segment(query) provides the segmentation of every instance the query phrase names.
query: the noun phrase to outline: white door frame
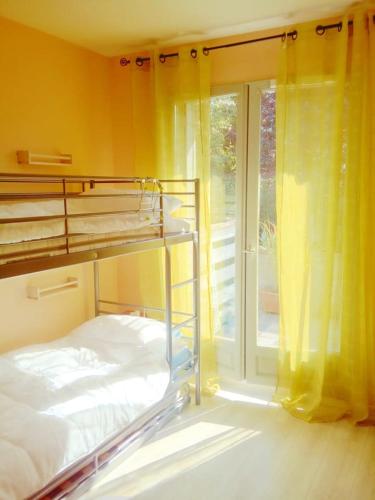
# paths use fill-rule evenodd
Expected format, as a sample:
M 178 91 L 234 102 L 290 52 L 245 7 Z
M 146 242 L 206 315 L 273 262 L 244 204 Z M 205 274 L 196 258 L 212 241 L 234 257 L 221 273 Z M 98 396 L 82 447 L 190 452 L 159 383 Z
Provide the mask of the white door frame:
M 244 83 L 216 86 L 211 89 L 211 96 L 237 93 L 239 97 L 239 112 L 237 128 L 237 158 L 238 162 L 236 184 L 237 211 L 236 216 L 236 254 L 235 258 L 236 274 L 236 332 L 235 339 L 230 339 L 220 336 L 214 337 L 217 348 L 218 367 L 219 375 L 227 380 L 244 380 L 248 382 L 273 385 L 275 381 L 277 350 L 273 348 L 257 346 L 258 310 L 258 236 L 260 133 L 260 100 L 262 91 L 273 86 L 273 81 L 268 80 Z

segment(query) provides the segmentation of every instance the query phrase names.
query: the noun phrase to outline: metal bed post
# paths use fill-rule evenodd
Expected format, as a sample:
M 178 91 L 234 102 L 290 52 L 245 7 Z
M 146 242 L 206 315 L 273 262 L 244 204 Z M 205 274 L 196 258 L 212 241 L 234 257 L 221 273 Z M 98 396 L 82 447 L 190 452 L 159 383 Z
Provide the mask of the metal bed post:
M 194 323 L 195 326 L 194 331 L 194 356 L 196 360 L 195 365 L 195 401 L 196 405 L 200 405 L 201 395 L 200 363 L 200 268 L 199 264 L 200 258 L 199 236 L 200 224 L 199 216 L 200 212 L 200 186 L 199 179 L 195 179 L 194 183 L 195 189 L 195 208 L 196 226 L 193 241 L 193 280 L 193 313 L 195 318 Z
M 167 344 L 166 348 L 167 360 L 169 364 L 171 372 L 172 374 L 173 362 L 173 337 L 172 310 L 172 288 L 171 265 L 171 250 L 164 237 L 164 221 L 163 198 L 163 188 L 161 182 L 158 180 L 158 185 L 160 197 L 159 199 L 160 215 L 159 219 L 160 221 L 160 237 L 164 238 L 165 264 L 165 317 L 167 336 Z
M 62 179 L 63 193 L 64 218 L 64 229 L 66 237 L 65 242 L 66 249 L 66 253 L 69 254 L 70 252 L 69 243 L 70 245 L 69 236 L 68 214 L 67 193 L 68 195 L 67 191 L 66 178 Z
M 95 316 L 99 316 L 100 304 L 100 297 L 99 276 L 99 264 L 98 260 L 93 262 L 94 280 L 94 288 L 95 308 Z
M 172 334 L 173 330 L 172 323 L 172 294 L 171 271 L 171 251 L 168 245 L 165 243 L 165 318 L 167 333 L 167 360 L 172 372 L 173 354 L 173 343 Z
M 160 209 L 159 215 L 160 231 L 159 229 L 160 238 L 164 238 L 164 214 L 163 203 L 164 205 L 163 196 L 163 187 L 160 181 L 157 181 L 157 185 L 159 190 L 159 211 Z

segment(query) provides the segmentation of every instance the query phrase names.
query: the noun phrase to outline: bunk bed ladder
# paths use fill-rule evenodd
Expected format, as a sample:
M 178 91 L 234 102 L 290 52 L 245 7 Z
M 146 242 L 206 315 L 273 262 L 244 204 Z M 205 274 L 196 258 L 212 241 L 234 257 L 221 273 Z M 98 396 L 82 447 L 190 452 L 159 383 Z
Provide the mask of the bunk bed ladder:
M 144 310 L 156 310 L 164 313 L 167 333 L 167 344 L 166 348 L 167 360 L 170 366 L 173 367 L 173 334 L 177 327 L 193 327 L 193 348 L 195 391 L 195 404 L 200 406 L 201 396 L 200 353 L 200 267 L 199 263 L 200 257 L 199 231 L 200 197 L 200 192 L 199 179 L 194 179 L 194 188 L 195 228 L 192 240 L 193 250 L 193 278 L 180 283 L 172 284 L 171 257 L 171 247 L 174 243 L 169 243 L 163 232 L 164 225 L 163 218 L 161 221 L 161 237 L 164 241 L 165 287 L 165 309 L 144 307 Z M 191 317 L 177 324 L 173 323 L 172 290 L 192 283 L 193 305 L 193 309 L 192 314 L 180 313 Z M 133 307 L 141 307 L 137 305 L 123 304 L 113 302 L 100 300 L 99 262 L 95 260 L 93 264 L 94 278 L 95 310 L 95 316 L 105 312 L 100 308 L 102 303 Z M 161 201 L 161 213 L 163 209 L 163 205 Z M 160 192 L 163 192 L 161 186 L 159 185 Z
M 195 401 L 196 405 L 200 405 L 200 348 L 199 295 L 199 244 L 198 235 L 196 232 L 192 241 L 193 245 L 193 278 L 189 280 L 173 285 L 172 286 L 171 265 L 171 250 L 168 244 L 165 245 L 165 320 L 167 332 L 167 360 L 170 366 L 173 366 L 173 333 L 178 328 L 189 327 L 193 326 L 193 349 L 194 367 L 195 389 Z M 172 290 L 192 283 L 193 303 L 193 314 L 187 319 L 176 324 L 173 323 Z

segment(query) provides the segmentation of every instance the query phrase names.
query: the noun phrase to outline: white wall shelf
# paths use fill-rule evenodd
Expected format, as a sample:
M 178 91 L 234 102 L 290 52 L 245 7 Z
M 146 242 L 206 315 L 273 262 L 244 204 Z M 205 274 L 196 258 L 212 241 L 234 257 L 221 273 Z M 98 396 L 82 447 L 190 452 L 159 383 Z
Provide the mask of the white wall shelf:
M 17 160 L 18 164 L 36 166 L 57 166 L 72 165 L 72 155 L 70 154 L 49 155 L 47 154 L 33 153 L 29 151 L 25 150 L 20 150 L 16 152 L 17 156 Z
M 57 294 L 61 292 L 78 288 L 79 284 L 78 278 L 72 277 L 68 277 L 66 281 L 62 283 L 55 285 L 47 287 L 41 287 L 29 285 L 27 288 L 27 297 L 31 299 L 38 300 L 42 298 Z

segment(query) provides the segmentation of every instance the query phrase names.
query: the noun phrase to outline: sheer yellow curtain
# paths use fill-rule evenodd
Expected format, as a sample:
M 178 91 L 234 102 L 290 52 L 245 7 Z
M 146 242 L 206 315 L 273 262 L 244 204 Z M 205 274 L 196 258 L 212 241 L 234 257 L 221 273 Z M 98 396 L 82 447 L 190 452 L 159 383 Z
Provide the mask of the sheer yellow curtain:
M 341 31 L 328 30 L 320 37 L 315 31 L 316 23 L 297 26 L 298 40 L 286 40 L 282 47 L 280 70 L 277 83 L 277 202 L 280 303 L 280 345 L 277 398 L 294 415 L 310 421 L 332 421 L 347 415 L 355 422 L 373 418 L 375 414 L 375 402 L 374 263 L 375 127 L 374 29 L 372 4 L 361 4 L 343 18 Z M 348 29 L 348 19 L 354 22 Z
M 202 385 L 207 391 L 215 390 L 216 367 L 213 337 L 212 305 L 211 296 L 211 265 L 210 252 L 211 246 L 210 217 L 210 77 L 209 58 L 203 55 L 201 47 L 196 47 L 196 57 L 192 57 L 191 48 L 180 48 L 178 58 L 171 58 L 162 63 L 155 57 L 154 73 L 155 83 L 155 94 L 157 161 L 157 174 L 159 178 L 173 179 L 200 178 L 200 236 L 201 254 L 200 258 L 201 288 L 201 341 Z M 191 245 L 174 247 L 172 257 L 172 278 L 175 283 L 191 278 Z M 175 309 L 184 311 L 187 307 L 191 309 L 191 288 L 184 287 L 174 291 L 172 298 Z M 185 198 L 183 202 L 192 203 L 193 199 Z M 173 184 L 175 189 L 179 184 Z M 184 188 L 192 187 L 187 184 Z
M 130 66 L 125 68 L 126 75 L 130 80 L 130 91 L 128 95 L 130 114 L 127 118 L 131 135 L 133 149 L 132 153 L 133 163 L 133 172 L 135 176 L 144 177 L 158 177 L 158 168 L 156 158 L 157 145 L 156 147 L 157 135 L 155 120 L 154 64 L 152 56 L 151 61 L 145 63 L 141 66 L 136 65 L 134 59 Z M 137 284 L 126 281 L 121 285 L 125 288 L 130 286 L 134 295 L 133 302 L 156 308 L 164 308 L 164 285 L 163 281 L 164 275 L 162 266 L 163 260 L 163 250 L 154 250 L 127 257 L 122 274 L 125 278 L 127 266 L 131 264 L 133 271 L 132 275 L 137 277 Z M 156 313 L 152 315 L 159 319 L 163 319 L 163 315 Z M 140 55 L 145 57 L 150 55 L 144 53 Z
M 211 295 L 211 275 L 210 252 L 211 245 L 210 226 L 210 86 L 209 58 L 203 55 L 201 47 L 196 47 L 196 57 L 192 57 L 190 48 L 180 48 L 178 57 L 169 58 L 163 63 L 159 61 L 158 52 L 151 56 L 151 62 L 139 68 L 133 65 L 131 90 L 133 131 L 135 143 L 135 173 L 140 176 L 152 175 L 160 179 L 175 179 L 200 178 L 200 236 L 201 256 L 200 260 L 201 288 L 201 348 L 202 388 L 208 392 L 213 392 L 216 387 L 216 365 L 213 335 Z M 158 306 L 163 303 L 162 274 L 163 259 L 160 252 L 153 255 L 141 255 L 137 257 L 140 280 L 139 287 L 142 303 Z M 177 283 L 192 277 L 192 247 L 190 242 L 185 244 L 171 247 L 172 255 L 172 282 Z M 174 289 L 172 296 L 173 309 L 178 311 L 192 312 L 192 291 L 191 286 Z M 172 190 L 191 190 L 192 184 L 175 184 L 167 186 Z M 194 203 L 193 197 L 179 197 L 187 204 Z M 194 215 L 182 210 L 175 214 L 182 217 Z M 174 317 L 175 321 L 182 321 L 181 317 Z

